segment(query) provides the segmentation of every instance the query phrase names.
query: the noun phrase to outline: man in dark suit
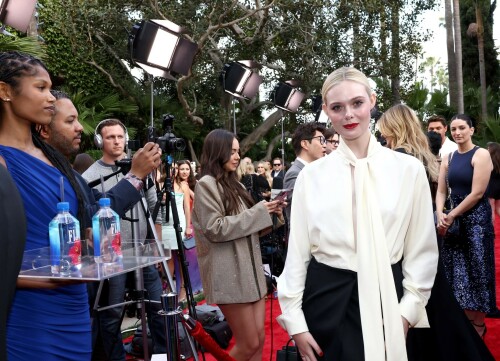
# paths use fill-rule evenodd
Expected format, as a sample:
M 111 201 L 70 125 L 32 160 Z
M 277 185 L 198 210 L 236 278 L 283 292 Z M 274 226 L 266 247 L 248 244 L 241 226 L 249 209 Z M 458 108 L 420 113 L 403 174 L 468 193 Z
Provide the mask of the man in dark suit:
M 310 123 L 300 124 L 296 129 L 292 137 L 292 145 L 296 154 L 296 158 L 287 172 L 286 172 L 284 180 L 284 189 L 290 189 L 287 199 L 288 204 L 285 210 L 285 214 L 290 225 L 290 214 L 291 210 L 294 185 L 298 175 L 303 168 L 307 164 L 324 156 L 326 152 L 326 140 L 323 134 L 325 130 L 324 126 L 322 124 L 315 122 Z
M 0 290 L 0 360 L 7 360 L 6 347 L 6 324 L 10 308 L 15 292 L 17 279 L 21 265 L 24 249 L 26 234 L 26 220 L 22 200 L 16 187 L 8 171 L 4 166 L 0 164 L 0 228 L 2 231 L 2 237 L 0 237 L 1 250 L 0 255 L 0 263 L 2 266 L 2 280 Z
M 279 177 L 284 178 L 285 173 L 282 162 L 282 159 L 278 157 L 277 157 L 273 159 L 272 164 L 272 170 L 271 174 L 272 178 Z

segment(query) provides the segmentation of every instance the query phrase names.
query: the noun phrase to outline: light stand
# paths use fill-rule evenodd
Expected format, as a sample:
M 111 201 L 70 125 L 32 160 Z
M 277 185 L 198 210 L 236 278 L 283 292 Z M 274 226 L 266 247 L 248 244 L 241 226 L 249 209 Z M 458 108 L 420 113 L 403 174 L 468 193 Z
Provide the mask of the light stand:
M 273 101 L 276 107 L 290 113 L 296 113 L 304 97 L 306 95 L 297 89 L 298 82 L 293 80 L 287 81 L 278 83 L 278 84 L 273 91 L 272 96 Z M 285 153 L 284 124 L 284 119 L 285 113 L 281 120 L 281 137 L 282 147 L 281 151 L 282 155 L 282 165 L 284 168 L 285 162 Z
M 0 22 L 7 25 L 12 27 L 24 33 L 26 33 L 33 15 L 37 0 L 4 0 L 0 2 Z
M 129 37 L 128 46 L 132 62 L 145 70 L 151 77 L 151 124 L 148 131 L 149 142 L 154 138 L 153 120 L 154 116 L 153 103 L 153 75 L 175 80 L 175 76 L 179 74 L 188 75 L 198 48 L 197 44 L 185 38 L 183 29 L 169 20 L 145 20 L 135 25 Z M 172 202 L 173 189 L 169 188 L 167 192 L 167 198 L 172 206 L 174 221 L 177 225 L 176 234 L 182 269 L 184 273 L 185 287 L 191 314 L 196 318 L 196 313 L 189 276 L 182 246 L 180 235 L 179 221 L 174 198 Z M 175 327 L 166 327 L 167 337 L 167 353 L 173 355 L 167 360 L 172 361 L 180 360 L 177 326 L 175 323 Z M 167 264 L 163 262 L 164 269 L 169 278 L 170 289 L 174 290 L 172 278 L 168 270 Z M 170 307 L 177 308 L 177 297 L 173 297 L 174 304 L 169 303 Z M 152 218 L 156 218 L 158 207 L 156 207 Z M 196 361 L 197 357 L 196 350 L 192 347 Z M 161 202 L 162 193 L 160 193 L 158 202 Z M 162 245 L 160 243 L 159 250 L 163 253 Z M 151 228 L 156 237 L 153 223 Z
M 232 96 L 233 116 L 233 131 L 235 135 L 237 134 L 235 108 L 235 98 L 251 99 L 257 94 L 259 87 L 263 80 L 261 76 L 256 72 L 251 69 L 261 66 L 257 63 L 252 61 L 238 61 L 225 64 L 221 72 L 220 77 L 224 91 Z
M 147 73 L 169 79 L 175 79 L 175 76 L 179 74 L 187 75 L 190 70 L 194 57 L 198 50 L 197 44 L 183 37 L 183 29 L 177 25 L 167 20 L 147 20 L 139 23 L 135 24 L 129 37 L 129 50 L 132 61 L 137 65 L 144 69 Z

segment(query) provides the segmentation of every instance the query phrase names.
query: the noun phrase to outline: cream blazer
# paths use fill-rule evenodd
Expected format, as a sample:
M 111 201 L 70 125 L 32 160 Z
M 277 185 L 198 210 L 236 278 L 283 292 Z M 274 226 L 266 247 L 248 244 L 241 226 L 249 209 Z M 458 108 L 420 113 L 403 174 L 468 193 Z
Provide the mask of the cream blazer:
M 250 208 L 243 206 L 241 212 L 236 215 L 227 215 L 221 195 L 225 192 L 212 176 L 203 176 L 196 185 L 192 218 L 192 222 L 195 232 L 198 262 L 204 291 L 207 303 L 225 304 L 254 302 L 264 297 L 266 293 L 266 286 L 262 262 L 258 232 L 272 225 L 272 219 L 262 201 Z

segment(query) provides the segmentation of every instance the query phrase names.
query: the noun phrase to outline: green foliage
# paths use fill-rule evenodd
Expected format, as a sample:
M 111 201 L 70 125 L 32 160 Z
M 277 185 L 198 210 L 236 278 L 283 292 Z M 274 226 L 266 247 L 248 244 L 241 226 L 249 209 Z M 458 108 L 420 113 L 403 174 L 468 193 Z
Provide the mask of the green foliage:
M 112 100 L 136 107 L 136 111 L 128 112 L 121 108 L 116 110 L 141 137 L 151 121 L 151 78 L 127 68 L 130 64 L 127 33 L 136 21 L 144 19 L 169 19 L 187 28 L 189 37 L 200 46 L 190 75 L 178 82 L 162 79 L 154 79 L 153 119 L 156 127 L 161 134 L 161 114 L 172 113 L 177 117 L 174 126 L 175 134 L 192 142 L 195 152 L 199 154 L 204 136 L 217 126 L 232 129 L 233 116 L 236 116 L 238 135 L 241 141 L 251 138 L 256 159 L 267 153 L 267 148 L 281 131 L 278 117 L 263 117 L 263 110 L 274 112 L 264 93 L 270 91 L 278 81 L 296 79 L 306 94 L 317 94 L 325 77 L 336 67 L 355 65 L 372 77 L 380 79 L 380 103 L 385 107 L 391 106 L 390 79 L 401 78 L 404 93 L 414 77 L 413 61 L 421 51 L 420 43 L 429 36 L 419 25 L 421 12 L 435 6 L 435 0 L 409 0 L 402 3 L 398 0 L 339 1 L 319 0 L 277 0 L 273 2 L 258 2 L 226 0 L 159 2 L 147 2 L 128 0 L 41 0 L 44 6 L 40 16 L 44 24 L 42 36 L 47 40 L 48 66 L 69 92 L 81 94 L 85 101 L 79 108 L 88 132 L 93 130 L 90 126 L 106 116 L 108 107 L 99 104 L 110 94 L 118 96 Z M 234 112 L 231 99 L 223 90 L 218 78 L 223 65 L 228 61 L 253 59 L 263 65 L 264 83 L 261 87 L 262 94 L 251 100 L 237 100 Z M 298 113 L 285 119 L 284 129 L 291 133 L 297 125 L 311 119 L 313 114 L 304 102 Z M 390 54 L 394 59 L 395 49 L 399 63 L 389 61 Z M 400 24 L 398 31 L 392 31 L 396 23 Z M 255 6 L 268 6 L 264 9 L 255 9 Z M 273 155 L 278 151 L 275 145 Z
M 419 119 L 423 121 L 431 115 L 436 114 L 444 116 L 446 119 L 450 119 L 453 114 L 452 110 L 447 103 L 447 98 L 448 94 L 446 90 L 434 90 L 432 93 L 423 86 L 422 82 L 416 82 L 407 94 L 405 94 L 405 98 L 406 104 L 417 112 Z
M 460 0 L 460 11 L 462 35 L 462 50 L 463 78 L 464 88 L 480 88 L 480 82 L 479 67 L 478 44 L 477 37 L 468 35 L 467 31 L 471 23 L 476 23 L 475 5 L 478 3 L 482 10 L 484 29 L 484 62 L 486 77 L 486 83 L 487 87 L 491 88 L 493 93 L 498 93 L 500 90 L 500 63 L 498 59 L 498 52 L 495 46 L 493 35 L 493 13 L 496 7 L 496 1 L 492 2 L 479 0 Z M 499 109 L 498 101 L 493 108 L 488 100 L 488 114 L 497 114 Z M 464 108 L 474 108 L 476 104 L 468 102 L 464 93 Z M 480 110 L 481 98 L 476 98 L 480 100 L 477 104 Z M 476 101 L 473 97 L 469 97 L 471 100 Z M 480 111 L 473 114 L 479 115 Z
M 476 85 L 472 86 L 468 84 L 464 84 L 464 112 L 469 115 L 477 119 L 481 119 L 481 93 L 480 86 Z M 491 87 L 487 87 L 486 94 L 487 105 L 489 114 L 496 114 L 499 107 L 499 96 L 498 92 L 492 92 Z
M 490 117 L 490 118 L 482 122 L 483 127 L 482 127 L 481 131 L 476 134 L 480 135 L 477 140 L 480 145 L 485 146 L 487 142 L 495 142 L 500 143 L 500 120 L 498 116 L 494 118 Z
M 33 55 L 43 60 L 47 58 L 44 46 L 34 38 L 30 37 L 18 37 L 16 36 L 12 37 L 3 35 L 5 36 L 0 36 L 0 51 L 4 52 L 9 51 L 17 51 Z M 14 31 L 11 32 L 15 33 Z
M 83 124 L 85 134 L 93 134 L 96 125 L 101 121 L 107 118 L 115 117 L 124 120 L 128 114 L 132 114 L 137 112 L 138 108 L 135 104 L 131 104 L 126 100 L 120 99 L 117 93 L 110 94 L 102 98 L 95 96 L 97 95 L 85 96 L 82 91 L 72 95 L 72 100 L 79 112 L 79 121 Z

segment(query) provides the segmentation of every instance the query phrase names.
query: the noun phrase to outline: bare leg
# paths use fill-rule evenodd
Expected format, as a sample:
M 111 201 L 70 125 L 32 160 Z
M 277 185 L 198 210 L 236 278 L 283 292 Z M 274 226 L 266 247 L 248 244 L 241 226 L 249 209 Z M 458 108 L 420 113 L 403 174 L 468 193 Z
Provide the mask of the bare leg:
M 486 314 L 482 312 L 478 311 L 469 310 L 465 310 L 465 312 L 467 316 L 478 333 L 482 338 L 486 332 L 485 317 Z
M 235 346 L 230 350 L 229 354 L 238 361 L 261 361 L 265 335 L 264 325 L 265 319 L 265 300 L 263 299 L 253 303 L 219 305 L 232 331 L 235 338 Z
M 495 219 L 496 207 L 496 203 L 494 199 L 493 198 L 489 198 L 489 200 L 492 212 L 492 220 L 494 224 Z

